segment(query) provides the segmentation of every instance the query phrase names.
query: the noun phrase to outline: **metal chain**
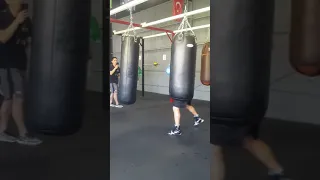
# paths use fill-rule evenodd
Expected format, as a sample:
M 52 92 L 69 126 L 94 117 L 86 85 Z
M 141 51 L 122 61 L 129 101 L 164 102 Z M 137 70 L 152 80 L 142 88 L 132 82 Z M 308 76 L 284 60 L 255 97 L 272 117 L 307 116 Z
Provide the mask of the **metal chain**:
M 133 25 L 133 12 L 132 14 L 133 9 L 131 8 L 129 8 L 130 16 L 130 23 L 127 29 L 127 30 L 124 34 L 124 36 L 130 36 L 130 32 L 133 32 L 133 36 L 136 37 L 136 32 L 134 28 L 135 28 Z
M 188 20 L 188 16 L 187 18 L 186 14 L 188 11 L 188 7 L 187 9 L 188 2 L 185 6 L 184 13 L 184 17 L 181 23 L 178 28 L 178 30 L 181 30 L 191 28 L 191 26 Z M 178 34 L 181 39 L 183 36 L 183 32 L 179 32 Z M 193 30 L 187 30 L 191 32 L 193 36 L 196 36 Z

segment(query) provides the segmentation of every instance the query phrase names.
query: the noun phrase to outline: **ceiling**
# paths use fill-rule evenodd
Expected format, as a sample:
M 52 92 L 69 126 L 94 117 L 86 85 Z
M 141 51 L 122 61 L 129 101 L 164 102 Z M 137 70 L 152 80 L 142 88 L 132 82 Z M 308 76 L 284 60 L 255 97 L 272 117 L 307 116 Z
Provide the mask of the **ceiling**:
M 134 13 L 150 8 L 166 2 L 172 0 L 150 0 L 146 2 L 136 6 L 135 9 Z M 128 2 L 131 0 L 112 0 L 112 9 L 119 7 L 122 2 Z M 129 12 L 130 11 L 123 11 L 111 17 L 119 19 L 130 15 Z

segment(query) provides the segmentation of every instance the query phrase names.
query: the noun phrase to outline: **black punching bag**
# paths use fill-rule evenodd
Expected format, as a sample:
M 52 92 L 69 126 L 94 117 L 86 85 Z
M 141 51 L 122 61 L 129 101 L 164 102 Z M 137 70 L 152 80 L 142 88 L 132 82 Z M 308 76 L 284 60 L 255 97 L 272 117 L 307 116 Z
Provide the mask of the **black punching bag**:
M 27 127 L 35 131 L 47 134 L 62 135 L 72 134 L 78 131 L 82 123 L 84 108 L 84 96 L 86 85 L 86 69 L 89 46 L 89 33 L 91 0 L 34 0 L 33 29 L 33 36 L 31 58 L 27 87 L 26 88 L 26 121 Z
M 210 98 L 211 122 L 219 124 L 244 125 L 253 121 L 259 121 L 264 117 L 268 104 L 269 84 L 271 53 L 273 26 L 274 0 L 216 0 L 211 2 L 211 64 L 211 85 Z
M 121 40 L 122 40 L 121 50 L 120 71 L 119 89 L 118 96 L 120 102 L 127 105 L 134 104 L 136 101 L 137 82 L 138 78 L 138 74 L 139 52 L 139 41 L 140 40 L 135 37 L 131 36 L 123 36 Z
M 170 95 L 174 100 L 187 101 L 192 99 L 194 94 L 195 73 L 196 63 L 196 57 L 197 47 L 196 43 L 195 36 L 191 35 L 186 32 L 182 34 L 176 34 L 173 39 L 171 47 L 171 58 L 170 69 L 169 92 Z

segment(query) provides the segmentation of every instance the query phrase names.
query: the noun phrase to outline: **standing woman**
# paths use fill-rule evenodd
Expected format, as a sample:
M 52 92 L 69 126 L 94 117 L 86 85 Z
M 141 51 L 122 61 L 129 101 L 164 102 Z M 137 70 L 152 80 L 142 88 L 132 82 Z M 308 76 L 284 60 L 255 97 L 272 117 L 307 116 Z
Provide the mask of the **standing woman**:
M 22 4 L 22 0 L 5 0 L 6 4 L 6 8 L 0 11 L 0 47 L 1 51 L 0 58 L 0 79 L 1 81 L 0 88 L 3 94 L 4 100 L 1 106 L 0 133 L 0 141 L 11 142 L 16 142 L 27 145 L 37 145 L 41 143 L 41 141 L 34 137 L 30 136 L 24 124 L 23 103 L 24 98 L 23 96 L 24 76 L 27 66 L 27 60 L 26 47 L 30 44 L 31 36 L 31 21 L 28 16 L 27 7 Z M 18 129 L 19 134 L 18 138 L 11 136 L 6 133 L 8 122 L 11 117 L 12 116 Z
M 118 97 L 118 81 L 120 74 L 120 70 L 117 58 L 115 57 L 113 57 L 111 61 L 110 68 L 110 107 L 113 107 L 122 108 L 123 106 L 119 104 Z M 114 100 L 116 104 L 113 104 L 113 100 Z

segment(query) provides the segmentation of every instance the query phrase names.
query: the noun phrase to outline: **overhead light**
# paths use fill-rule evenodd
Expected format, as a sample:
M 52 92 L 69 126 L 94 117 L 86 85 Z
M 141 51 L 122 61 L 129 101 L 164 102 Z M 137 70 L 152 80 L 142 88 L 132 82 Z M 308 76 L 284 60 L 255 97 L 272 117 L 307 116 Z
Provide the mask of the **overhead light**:
M 186 16 L 190 16 L 206 12 L 210 11 L 210 5 L 209 7 L 203 8 L 196 10 L 188 12 L 184 14 L 177 15 L 155 21 L 147 23 L 146 22 L 142 23 L 141 24 L 141 27 L 132 28 L 130 29 L 123 30 L 115 32 L 114 34 L 122 34 L 126 32 L 129 32 L 135 30 L 144 29 L 142 27 L 146 27 L 156 25 L 167 22 L 182 18 Z
M 185 29 L 179 30 L 174 31 L 174 33 L 184 32 L 187 31 L 191 31 L 200 29 L 209 28 L 210 26 L 210 24 L 206 24 L 206 25 L 195 26 L 195 27 Z M 163 36 L 167 35 L 167 33 L 161 33 L 153 35 L 142 37 L 145 39 L 156 37 Z
M 114 9 L 110 11 L 110 16 L 111 16 L 118 13 L 126 10 L 130 8 L 143 3 L 147 1 L 150 1 L 148 0 L 135 0 L 131 1 L 125 4 Z

